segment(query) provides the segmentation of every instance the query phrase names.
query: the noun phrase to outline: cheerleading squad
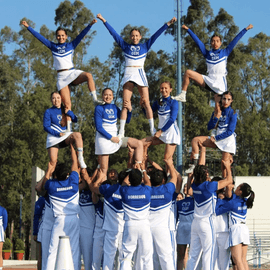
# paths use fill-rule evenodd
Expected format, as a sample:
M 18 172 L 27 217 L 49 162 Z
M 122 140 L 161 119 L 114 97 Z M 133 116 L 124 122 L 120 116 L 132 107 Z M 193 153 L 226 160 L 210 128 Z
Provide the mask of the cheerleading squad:
M 81 269 L 81 255 L 84 262 L 84 269 L 150 269 L 191 269 L 229 269 L 230 254 L 237 270 L 248 269 L 246 258 L 249 236 L 246 220 L 247 209 L 252 207 L 255 195 L 248 184 L 244 183 L 238 186 L 235 191 L 230 167 L 236 150 L 235 130 L 237 122 L 237 114 L 232 107 L 233 94 L 227 90 L 226 75 L 227 58 L 239 40 L 253 25 L 243 29 L 225 49 L 221 49 L 221 37 L 215 34 L 211 38 L 211 51 L 206 50 L 205 46 L 187 26 L 183 25 L 200 49 L 206 59 L 208 76 L 189 70 L 185 72 L 182 92 L 176 97 L 171 97 L 172 85 L 168 80 L 160 84 L 161 98 L 150 106 L 147 77 L 143 68 L 147 53 L 157 38 L 171 25 L 175 22 L 175 17 L 166 23 L 145 43 L 139 43 L 142 37 L 139 29 L 132 29 L 130 33 L 131 44 L 125 42 L 100 13 L 96 17 L 101 20 L 125 55 L 125 71 L 123 79 L 123 101 L 122 110 L 112 103 L 114 90 L 106 87 L 102 93 L 102 100 L 98 101 L 92 74 L 74 68 L 72 59 L 76 46 L 98 20 L 94 19 L 72 42 L 67 43 L 67 32 L 62 28 L 57 28 L 56 33 L 57 43 L 49 41 L 29 26 L 27 22 L 22 22 L 29 32 L 51 50 L 57 75 L 57 91 L 51 94 L 52 107 L 44 112 L 44 130 L 48 133 L 46 145 L 50 159 L 45 176 L 37 183 L 36 190 L 42 196 L 36 203 L 35 227 L 34 232 L 41 245 L 41 262 L 38 269 L 47 270 L 54 269 L 59 240 L 59 236 L 69 235 L 74 266 L 75 270 Z M 173 165 L 173 157 L 176 147 L 180 142 L 180 133 L 177 125 L 178 101 L 186 102 L 186 93 L 190 79 L 209 90 L 215 92 L 215 109 L 209 120 L 208 129 L 212 131 L 211 136 L 198 136 L 193 139 L 187 183 L 184 188 L 185 198 L 181 198 L 182 178 Z M 98 167 L 92 174 L 83 159 L 83 140 L 80 132 L 72 132 L 71 123 L 78 121 L 71 109 L 70 92 L 69 85 L 76 85 L 86 82 L 96 104 L 94 116 L 96 129 L 95 152 L 98 158 Z M 138 88 L 141 99 L 141 103 L 149 123 L 151 136 L 140 140 L 125 136 L 125 125 L 129 123 L 132 116 L 131 98 L 134 86 Z M 218 148 L 222 153 L 222 177 L 210 179 L 205 162 L 205 147 Z M 108 168 L 109 157 L 121 148 L 129 148 L 128 168 L 118 173 Z M 147 152 L 149 145 L 165 144 L 164 168 L 148 158 Z M 71 169 L 64 164 L 57 164 L 58 149 L 70 146 L 72 163 Z M 154 126 L 153 112 L 157 111 L 159 122 L 157 131 Z M 117 119 L 121 119 L 118 131 Z

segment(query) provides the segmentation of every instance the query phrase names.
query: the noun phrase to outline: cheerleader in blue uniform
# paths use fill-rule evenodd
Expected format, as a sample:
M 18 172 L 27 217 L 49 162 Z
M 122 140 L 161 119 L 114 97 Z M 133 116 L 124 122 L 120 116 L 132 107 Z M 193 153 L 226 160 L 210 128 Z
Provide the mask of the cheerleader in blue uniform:
M 152 45 L 161 34 L 172 24 L 176 21 L 175 17 L 161 27 L 146 43 L 142 44 L 141 45 L 140 41 L 142 37 L 140 31 L 137 29 L 132 29 L 130 33 L 131 44 L 126 43 L 116 32 L 108 22 L 103 18 L 101 14 L 97 14 L 97 18 L 101 20 L 119 46 L 120 46 L 124 53 L 125 57 L 125 71 L 124 76 L 122 81 L 123 87 L 123 104 L 127 103 L 131 103 L 131 97 L 135 86 L 137 87 L 145 107 L 146 111 L 146 115 L 149 122 L 151 135 L 153 136 L 155 132 L 153 117 L 153 112 L 152 112 L 149 100 L 148 83 L 144 69 L 144 64 L 146 57 L 147 52 L 149 51 Z M 125 106 L 123 107 L 121 115 L 119 135 L 120 137 L 124 137 L 124 129 L 127 117 L 127 110 Z
M 218 200 L 216 207 L 216 216 L 228 212 L 229 214 L 229 231 L 230 235 L 225 248 L 230 247 L 232 258 L 238 270 L 249 270 L 248 264 L 246 258 L 248 247 L 250 243 L 249 234 L 249 230 L 246 225 L 246 221 L 247 209 L 252 209 L 253 205 L 255 194 L 250 186 L 246 183 L 241 183 L 236 189 L 234 193 L 232 193 L 233 185 L 229 185 L 226 196 L 230 199 Z
M 86 168 L 86 165 L 84 161 L 83 154 L 83 142 L 81 134 L 78 132 L 68 132 L 66 126 L 62 126 L 62 114 L 64 109 L 65 108 L 61 109 L 61 97 L 58 91 L 51 93 L 51 99 L 53 107 L 46 110 L 44 114 L 43 123 L 44 130 L 48 133 L 47 138 L 46 147 L 48 150 L 50 160 L 50 164 L 55 168 L 57 161 L 58 154 L 58 150 L 71 144 L 75 143 L 78 153 L 78 160 L 81 168 Z M 65 114 L 71 117 L 73 122 L 77 122 L 77 118 L 71 110 L 65 109 Z
M 253 25 L 250 24 L 239 33 L 231 42 L 225 49 L 220 49 L 222 43 L 220 35 L 214 34 L 211 38 L 211 49 L 209 52 L 205 47 L 205 46 L 201 40 L 185 25 L 182 26 L 182 29 L 186 30 L 199 48 L 206 60 L 207 68 L 207 76 L 191 70 L 187 70 L 184 75 L 182 88 L 182 92 L 177 96 L 173 98 L 182 102 L 186 102 L 186 94 L 190 79 L 193 80 L 202 87 L 203 87 L 219 95 L 223 94 L 227 89 L 227 83 L 226 79 L 227 71 L 227 59 L 233 49 L 241 38 L 248 30 L 253 28 Z
M 114 153 L 118 151 L 120 147 L 129 147 L 134 149 L 135 160 L 138 164 L 142 162 L 143 152 L 143 147 L 142 142 L 136 139 L 132 138 L 125 137 L 121 138 L 117 137 L 117 118 L 120 118 L 121 110 L 114 104 L 110 104 L 113 100 L 113 91 L 109 88 L 105 88 L 102 93 L 102 97 L 105 104 L 96 106 L 94 115 L 95 121 L 96 130 L 95 145 L 95 154 L 98 155 L 98 161 L 101 169 L 104 174 L 107 175 L 109 158 L 109 155 Z M 125 102 L 124 107 L 128 109 L 128 114 L 127 123 L 130 121 L 132 108 L 130 103 Z
M 98 102 L 95 88 L 95 84 L 92 76 L 90 73 L 79 70 L 74 69 L 73 59 L 74 51 L 80 42 L 89 31 L 92 28 L 90 27 L 97 22 L 96 18 L 71 42 L 67 42 L 67 38 L 68 38 L 66 30 L 60 27 L 56 31 L 56 38 L 58 43 L 51 42 L 45 38 L 40 34 L 30 27 L 26 21 L 22 21 L 22 25 L 23 25 L 27 28 L 29 32 L 51 50 L 53 57 L 54 62 L 53 66 L 57 71 L 57 87 L 60 92 L 61 96 L 66 108 L 71 111 L 71 104 L 69 84 L 76 85 L 84 83 L 82 82 L 87 82 L 88 88 L 92 95 L 95 102 Z M 68 117 L 68 129 L 70 130 L 71 121 Z
M 2 270 L 3 264 L 3 258 L 2 253 L 3 243 L 5 242 L 4 238 L 4 231 L 6 230 L 8 222 L 8 216 L 7 211 L 4 207 L 0 206 L 0 270 Z
M 226 161 L 230 159 L 231 163 L 233 159 L 232 154 L 235 154 L 236 150 L 236 137 L 235 130 L 237 122 L 237 113 L 232 109 L 231 105 L 233 101 L 233 94 L 228 91 L 223 93 L 221 101 L 221 110 L 215 110 L 212 114 L 210 120 L 208 124 L 208 130 L 212 130 L 211 136 L 199 136 L 192 139 L 191 146 L 192 144 L 191 162 L 190 166 L 186 173 L 190 173 L 194 170 L 195 166 L 198 162 L 199 156 L 199 150 L 201 146 L 213 148 L 217 148 L 222 151 L 222 160 Z M 224 168 L 222 165 L 223 177 L 224 175 Z
M 171 99 L 170 93 L 172 92 L 172 86 L 170 82 L 167 81 L 160 84 L 160 90 L 162 97 L 159 101 L 155 101 L 152 107 L 153 112 L 158 111 L 159 122 L 158 126 L 158 130 L 153 137 L 148 137 L 142 140 L 145 148 L 146 148 L 152 145 L 166 144 L 164 159 L 166 160 L 171 159 L 173 155 L 177 145 L 181 144 L 180 143 L 180 132 L 176 120 L 178 112 L 178 105 L 177 101 Z

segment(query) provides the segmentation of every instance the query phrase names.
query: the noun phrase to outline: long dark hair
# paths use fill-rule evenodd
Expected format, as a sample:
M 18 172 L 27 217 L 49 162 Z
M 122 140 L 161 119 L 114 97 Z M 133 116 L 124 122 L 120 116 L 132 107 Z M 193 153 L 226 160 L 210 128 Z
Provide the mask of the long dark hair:
M 247 203 L 246 201 L 247 208 L 251 208 L 253 207 L 253 203 L 255 198 L 255 194 L 252 190 L 251 186 L 249 184 L 245 183 L 244 183 L 240 185 L 240 189 L 242 192 L 242 193 L 241 197 L 246 198 L 247 198 Z
M 208 177 L 208 167 L 204 165 L 196 165 L 196 166 L 193 173 L 194 178 L 194 182 L 197 186 L 198 185 L 206 181 Z

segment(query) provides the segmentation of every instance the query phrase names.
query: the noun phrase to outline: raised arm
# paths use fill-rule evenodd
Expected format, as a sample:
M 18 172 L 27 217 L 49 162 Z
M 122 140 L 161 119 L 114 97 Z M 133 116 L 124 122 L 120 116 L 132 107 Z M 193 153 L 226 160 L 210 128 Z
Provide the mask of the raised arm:
M 102 15 L 99 13 L 99 15 L 98 13 L 96 17 L 102 21 L 104 24 L 106 22 L 106 18 L 105 20 Z
M 100 194 L 99 188 L 102 182 L 106 179 L 106 175 L 99 169 L 98 168 L 97 180 L 93 182 L 93 181 L 91 182 L 89 186 L 91 191 L 95 193 L 96 194 Z
M 171 178 L 170 182 L 174 184 L 176 188 L 177 182 L 177 175 L 174 167 L 172 158 L 168 158 L 170 159 L 164 159 L 164 161 L 166 164 L 170 173 L 171 177 Z
M 202 53 L 204 56 L 205 57 L 206 57 L 207 51 L 204 44 L 192 30 L 185 26 L 186 27 L 185 29 L 182 25 L 182 28 L 187 30 L 188 33 L 194 41 L 199 48 Z

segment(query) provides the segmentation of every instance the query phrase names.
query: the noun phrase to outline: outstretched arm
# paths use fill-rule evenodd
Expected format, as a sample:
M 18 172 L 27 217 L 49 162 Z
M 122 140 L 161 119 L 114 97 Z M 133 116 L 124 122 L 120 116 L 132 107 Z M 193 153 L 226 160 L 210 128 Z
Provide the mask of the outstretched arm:
M 167 23 L 168 27 L 169 26 L 173 24 L 177 21 L 176 17 L 174 17 L 169 21 Z
M 254 25 L 250 24 L 246 27 L 246 30 L 249 30 L 253 28 L 253 26 Z
M 106 18 L 105 20 L 102 15 L 99 13 L 99 15 L 98 13 L 96 17 L 102 21 L 104 24 L 106 22 Z
M 29 27 L 29 25 L 26 21 L 22 21 L 21 24 L 27 28 Z

